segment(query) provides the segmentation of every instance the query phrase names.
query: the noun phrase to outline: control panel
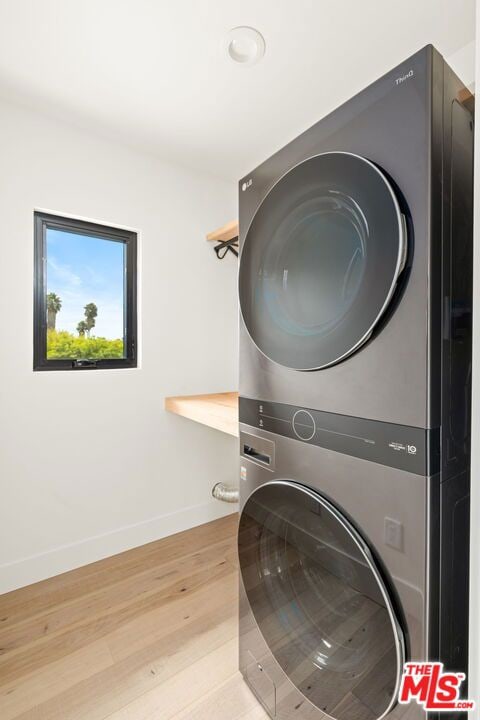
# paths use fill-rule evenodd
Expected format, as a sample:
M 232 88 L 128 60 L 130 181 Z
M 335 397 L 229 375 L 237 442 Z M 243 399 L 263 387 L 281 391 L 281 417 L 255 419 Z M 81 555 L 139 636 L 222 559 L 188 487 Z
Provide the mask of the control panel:
M 430 430 L 342 415 L 282 404 L 241 397 L 239 405 L 240 422 L 255 428 L 259 428 L 269 432 L 357 457 L 424 476 L 432 475 L 439 471 L 440 455 L 439 451 L 440 435 L 439 428 Z M 267 458 L 258 457 L 258 449 L 242 449 L 245 456 L 249 455 L 260 464 L 268 465 Z

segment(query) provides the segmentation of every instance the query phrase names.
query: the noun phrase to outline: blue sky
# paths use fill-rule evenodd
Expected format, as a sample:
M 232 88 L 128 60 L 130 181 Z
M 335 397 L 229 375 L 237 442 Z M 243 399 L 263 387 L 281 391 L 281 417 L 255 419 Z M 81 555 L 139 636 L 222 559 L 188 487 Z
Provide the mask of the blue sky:
M 47 293 L 54 292 L 61 298 L 62 307 L 57 316 L 56 325 L 57 330 L 66 330 L 76 334 L 76 326 L 84 317 L 84 306 L 90 302 L 94 302 L 98 308 L 97 324 L 90 334 L 111 339 L 123 338 L 123 305 L 124 289 L 123 285 L 124 251 L 123 243 L 72 233 L 47 229 Z

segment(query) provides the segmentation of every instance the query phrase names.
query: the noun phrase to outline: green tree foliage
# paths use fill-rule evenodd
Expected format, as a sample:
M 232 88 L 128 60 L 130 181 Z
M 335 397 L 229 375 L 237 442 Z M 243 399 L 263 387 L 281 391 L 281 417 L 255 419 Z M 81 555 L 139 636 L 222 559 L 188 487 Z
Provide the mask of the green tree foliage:
M 50 330 L 55 330 L 56 320 L 56 315 L 60 310 L 62 306 L 62 302 L 59 296 L 52 292 L 47 294 L 47 328 Z
M 96 323 L 96 318 L 98 314 L 98 310 L 95 303 L 92 302 L 87 304 L 84 308 L 85 314 L 86 331 L 88 336 L 90 335 L 90 331 L 92 330 Z
M 123 339 L 117 339 L 111 340 L 100 337 L 96 337 L 76 336 L 66 331 L 57 331 L 53 329 L 49 329 L 47 333 L 47 359 L 115 359 L 124 357 L 124 350 Z
M 85 337 L 86 331 L 87 333 L 88 327 L 86 321 L 80 321 L 77 326 L 77 330 L 79 337 Z

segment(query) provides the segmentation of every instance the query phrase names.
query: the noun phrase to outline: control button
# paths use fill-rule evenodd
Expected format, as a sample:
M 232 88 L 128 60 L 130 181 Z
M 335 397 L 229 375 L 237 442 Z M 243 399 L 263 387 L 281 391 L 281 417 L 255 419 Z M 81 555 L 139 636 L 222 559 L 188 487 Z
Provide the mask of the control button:
M 294 415 L 292 421 L 292 426 L 295 433 L 299 439 L 306 441 L 310 440 L 314 437 L 316 430 L 315 420 L 309 412 L 305 410 L 297 410 Z
M 403 524 L 399 521 L 385 516 L 384 523 L 384 531 L 385 543 L 396 550 L 403 551 Z

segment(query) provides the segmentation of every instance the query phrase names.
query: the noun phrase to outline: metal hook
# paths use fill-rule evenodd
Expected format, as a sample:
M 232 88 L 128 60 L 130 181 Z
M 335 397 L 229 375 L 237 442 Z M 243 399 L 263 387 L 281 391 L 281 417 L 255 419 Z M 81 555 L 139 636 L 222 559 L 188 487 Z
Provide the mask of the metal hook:
M 216 254 L 218 259 L 222 261 L 227 254 L 230 250 L 237 258 L 239 256 L 238 249 L 238 236 L 229 240 L 224 241 L 220 241 L 214 248 Z

